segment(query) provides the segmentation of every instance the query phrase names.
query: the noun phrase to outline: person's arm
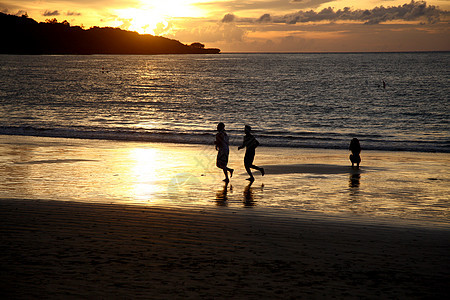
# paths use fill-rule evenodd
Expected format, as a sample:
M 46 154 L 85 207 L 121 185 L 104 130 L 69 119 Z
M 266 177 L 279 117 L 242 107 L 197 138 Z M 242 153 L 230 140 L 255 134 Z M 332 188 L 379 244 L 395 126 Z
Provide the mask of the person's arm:
M 218 150 L 219 150 L 219 145 L 220 145 L 222 141 L 221 142 L 222 137 L 220 133 L 217 133 L 216 135 L 216 139 L 214 143 L 215 145 L 215 149 Z
M 238 147 L 238 150 L 242 149 L 246 147 L 246 137 L 244 136 L 242 145 Z

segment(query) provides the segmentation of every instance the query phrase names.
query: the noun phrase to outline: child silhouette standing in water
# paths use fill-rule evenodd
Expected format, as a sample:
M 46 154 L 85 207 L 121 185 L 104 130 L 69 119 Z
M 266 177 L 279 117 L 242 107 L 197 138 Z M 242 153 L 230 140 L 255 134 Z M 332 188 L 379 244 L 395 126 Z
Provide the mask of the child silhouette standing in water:
M 256 139 L 251 133 L 251 128 L 249 125 L 245 125 L 245 134 L 242 145 L 238 147 L 238 150 L 242 149 L 246 146 L 246 150 L 244 158 L 244 165 L 246 170 L 250 177 L 246 180 L 248 180 L 252 182 L 254 181 L 254 177 L 251 171 L 251 168 L 258 170 L 261 172 L 261 173 L 263 177 L 265 173 L 263 168 L 253 165 L 254 158 L 255 154 L 255 150 L 259 143 Z
M 229 183 L 228 172 L 230 172 L 230 177 L 232 177 L 234 170 L 227 167 L 229 154 L 229 137 L 225 131 L 225 127 L 224 123 L 220 122 L 217 126 L 217 131 L 215 143 L 215 147 L 218 152 L 216 163 L 216 166 L 221 169 L 222 169 L 225 175 L 225 179 L 222 181 Z
M 352 163 L 352 168 L 353 168 L 355 163 L 357 164 L 357 168 L 359 168 L 359 165 L 361 161 L 360 153 L 361 151 L 361 147 L 358 139 L 357 138 L 353 138 L 351 141 L 349 148 L 349 149 L 352 153 L 350 156 L 350 160 Z

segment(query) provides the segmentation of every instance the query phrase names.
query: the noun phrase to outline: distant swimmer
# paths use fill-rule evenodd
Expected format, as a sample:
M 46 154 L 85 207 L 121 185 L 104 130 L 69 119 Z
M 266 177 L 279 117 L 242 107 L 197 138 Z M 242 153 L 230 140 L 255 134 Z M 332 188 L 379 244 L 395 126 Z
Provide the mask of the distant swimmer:
M 259 147 L 259 143 L 256 139 L 251 133 L 251 128 L 249 125 L 245 125 L 245 131 L 244 129 L 245 134 L 242 145 L 238 147 L 238 150 L 242 149 L 246 146 L 246 150 L 244 158 L 244 165 L 246 170 L 250 177 L 246 180 L 248 180 L 252 182 L 255 180 L 253 175 L 251 171 L 251 168 L 257 170 L 261 172 L 261 173 L 263 177 L 265 173 L 264 168 L 256 166 L 253 163 L 255 155 L 255 150 L 258 145 Z
M 353 138 L 351 141 L 349 148 L 349 149 L 352 153 L 350 156 L 350 160 L 352 163 L 352 167 L 353 169 L 355 163 L 356 164 L 358 169 L 361 161 L 360 152 L 361 152 L 361 148 L 359 140 L 357 138 Z
M 229 182 L 228 171 L 231 178 L 234 170 L 227 167 L 229 154 L 229 138 L 226 132 L 224 123 L 220 122 L 217 126 L 217 131 L 215 143 L 215 147 L 218 152 L 217 156 L 216 165 L 218 168 L 222 169 L 225 175 L 225 179 L 222 181 Z
M 384 80 L 383 81 L 383 89 L 386 89 L 386 84 Z

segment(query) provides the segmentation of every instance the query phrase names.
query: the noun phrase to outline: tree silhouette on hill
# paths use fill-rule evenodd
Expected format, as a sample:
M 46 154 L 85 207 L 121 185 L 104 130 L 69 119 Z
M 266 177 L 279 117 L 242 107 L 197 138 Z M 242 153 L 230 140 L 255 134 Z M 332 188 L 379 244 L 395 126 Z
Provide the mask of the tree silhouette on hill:
M 0 49 L 0 53 L 5 54 L 211 54 L 220 53 L 220 49 L 206 49 L 202 43 L 194 43 L 190 45 L 186 45 L 176 40 L 166 38 L 147 34 L 143 35 L 133 32 L 111 27 L 93 27 L 89 29 L 84 29 L 79 26 L 72 26 L 66 21 L 59 23 L 54 19 L 39 23 L 25 15 L 21 17 L 0 13 L 0 32 L 1 38 Z

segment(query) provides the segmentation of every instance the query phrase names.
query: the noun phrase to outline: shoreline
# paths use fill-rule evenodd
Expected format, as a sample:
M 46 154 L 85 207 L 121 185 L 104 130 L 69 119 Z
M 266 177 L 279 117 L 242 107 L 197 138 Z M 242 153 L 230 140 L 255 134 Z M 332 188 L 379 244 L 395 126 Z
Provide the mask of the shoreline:
M 0 288 L 9 299 L 22 299 L 44 297 L 49 299 L 72 298 L 150 298 L 154 299 L 211 298 L 221 299 L 238 298 L 258 299 L 289 298 L 396 298 L 420 299 L 427 298 L 444 298 L 449 294 L 450 258 L 446 253 L 450 245 L 450 230 L 445 230 L 335 222 L 311 218 L 283 218 L 258 214 L 253 211 L 197 210 L 49 201 L 4 201 L 0 202 L 0 236 L 2 247 L 0 251 Z
M 214 140 L 214 135 L 212 132 L 207 141 L 203 140 L 188 141 L 181 139 L 177 140 L 172 137 L 168 138 L 156 137 L 162 133 L 154 133 L 130 132 L 128 136 L 122 138 L 117 136 L 115 132 L 107 132 L 107 131 L 99 133 L 89 131 L 80 133 L 75 131 L 72 135 L 67 133 L 67 130 L 63 129 L 55 129 L 35 128 L 31 126 L 25 127 L 20 130 L 34 130 L 41 133 L 40 134 L 29 134 L 17 132 L 1 132 L 0 136 L 39 138 L 70 139 L 79 140 L 112 142 L 135 143 L 162 144 L 171 144 L 201 146 L 211 146 L 210 140 Z M 404 153 L 445 154 L 450 154 L 450 150 L 447 149 L 439 151 L 435 149 L 420 150 L 409 148 L 375 148 L 362 148 L 363 151 Z M 285 149 L 308 150 L 314 149 L 323 150 L 331 150 L 344 151 L 348 150 L 346 145 L 342 147 L 327 147 L 319 145 L 286 145 L 281 146 L 273 144 L 266 144 L 261 147 L 270 148 L 281 148 Z M 55 134 L 54 132 L 47 134 L 42 133 L 42 131 L 52 130 L 65 132 L 65 134 Z M 240 146 L 241 142 L 231 141 L 230 146 L 235 147 Z M 205 138 L 203 134 L 201 138 Z

